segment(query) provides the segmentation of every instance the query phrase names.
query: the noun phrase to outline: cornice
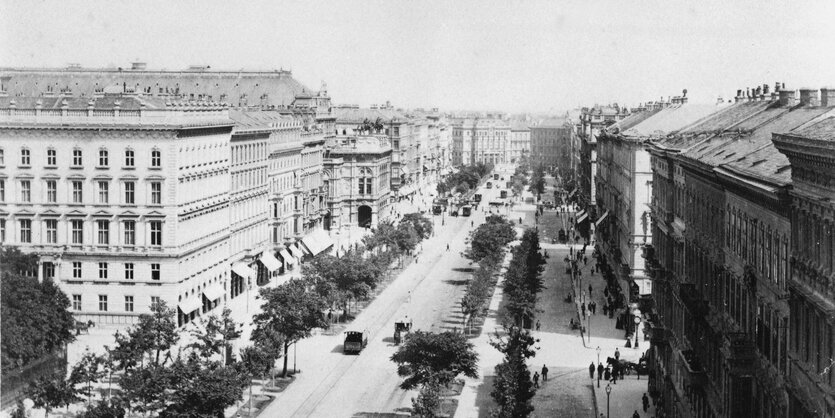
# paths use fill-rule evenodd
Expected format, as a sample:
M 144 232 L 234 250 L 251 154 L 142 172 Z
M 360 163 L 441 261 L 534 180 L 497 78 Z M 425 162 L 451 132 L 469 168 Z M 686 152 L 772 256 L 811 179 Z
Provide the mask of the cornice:
M 12 136 L 16 139 L 21 138 L 58 138 L 111 140 L 115 137 L 119 138 L 132 140 L 137 139 L 176 139 L 176 130 L 168 129 L 138 129 L 134 128 L 120 129 L 113 129 L 109 127 L 95 128 L 84 128 L 56 127 L 53 129 L 43 129 L 39 127 L 27 127 L 23 128 L 9 127 L 0 127 L 0 136 L 7 135 Z

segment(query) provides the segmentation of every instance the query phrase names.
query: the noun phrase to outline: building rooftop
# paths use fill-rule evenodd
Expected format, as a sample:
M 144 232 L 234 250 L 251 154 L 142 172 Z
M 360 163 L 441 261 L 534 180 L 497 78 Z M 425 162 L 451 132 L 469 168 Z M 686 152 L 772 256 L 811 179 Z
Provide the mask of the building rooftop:
M 565 118 L 550 118 L 541 121 L 538 123 L 529 127 L 532 129 L 545 129 L 564 128 L 568 122 Z
M 511 131 L 529 131 L 530 129 L 527 122 L 519 120 L 512 120 L 511 123 Z
M 818 122 L 798 130 L 792 134 L 800 137 L 823 141 L 835 141 L 835 116 L 830 116 Z
M 825 113 L 831 111 L 832 107 L 813 107 L 781 106 L 775 102 L 768 105 L 765 109 L 736 125 L 725 134 L 711 137 L 700 143 L 693 146 L 682 154 L 686 158 L 698 161 L 711 166 L 717 166 L 737 162 L 743 164 L 755 162 L 748 156 L 756 151 L 763 149 L 771 142 L 772 133 L 791 132 L 803 127 Z
M 361 123 L 365 121 L 375 122 L 379 118 L 384 121 L 389 122 L 394 121 L 407 122 L 411 119 L 404 114 L 394 109 L 376 109 L 352 107 L 341 107 L 334 107 L 333 114 L 336 119 L 337 123 Z
M 231 125 L 228 108 L 216 103 L 177 101 L 168 101 L 161 98 L 126 95 L 105 95 L 101 97 L 0 97 L 0 126 L 19 126 L 45 128 L 59 126 L 72 128 L 93 126 L 108 127 L 128 126 L 133 127 L 178 126 L 182 127 L 197 126 Z
M 265 110 L 231 110 L 229 113 L 230 118 L 236 123 L 235 131 L 266 130 L 283 127 L 300 126 L 301 122 L 291 116 L 285 115 L 275 111 Z
M 613 124 L 606 128 L 606 132 L 612 133 L 625 131 L 640 123 L 658 113 L 662 109 L 658 108 L 657 109 L 647 110 L 631 114 L 622 120 Z
M 108 89 L 113 92 L 136 93 L 151 96 L 176 97 L 190 99 L 202 98 L 227 103 L 233 106 L 291 106 L 296 97 L 314 92 L 293 78 L 291 72 L 283 70 L 265 71 L 217 71 L 205 66 L 194 66 L 186 70 L 147 70 L 142 64 L 135 69 L 113 68 L 85 68 L 74 66 L 66 68 L 0 68 L 3 90 L 10 96 L 21 96 L 70 95 L 76 97 L 89 97 L 103 93 Z
M 687 103 L 683 104 L 678 104 L 665 107 L 653 115 L 627 129 L 621 129 L 621 133 L 626 136 L 637 137 L 662 137 L 679 130 L 702 119 L 722 109 L 723 105 L 709 104 L 700 104 Z
M 791 166 L 787 157 L 778 151 L 771 141 L 767 141 L 758 149 L 745 156 L 731 162 L 721 165 L 723 168 L 765 181 L 779 185 L 786 185 L 791 183 Z

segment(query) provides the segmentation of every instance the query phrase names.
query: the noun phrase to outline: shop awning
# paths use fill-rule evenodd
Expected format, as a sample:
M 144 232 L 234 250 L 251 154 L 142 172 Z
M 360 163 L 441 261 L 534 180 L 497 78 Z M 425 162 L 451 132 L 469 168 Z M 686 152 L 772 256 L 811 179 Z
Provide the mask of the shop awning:
M 198 299 L 194 298 L 190 298 L 183 301 L 178 304 L 178 308 L 185 314 L 189 314 L 194 311 L 202 307 L 202 301 Z
M 576 188 L 570 192 L 568 196 L 568 198 L 570 198 L 576 193 L 577 189 Z
M 583 216 L 587 212 L 584 210 L 580 210 L 580 211 L 575 214 L 575 215 L 577 218 L 578 219 Z
M 235 263 L 232 267 L 233 272 L 239 276 L 245 278 L 253 278 L 257 275 L 256 271 L 252 269 L 244 263 L 240 262 L 241 263 Z
M 264 252 L 259 259 L 270 272 L 274 272 L 281 267 L 281 263 L 269 252 Z
M 294 244 L 295 245 L 290 245 L 288 248 L 291 254 L 295 257 L 299 259 L 303 258 L 304 257 L 304 253 Z
M 314 256 L 319 254 L 326 250 L 333 245 L 333 242 L 328 234 L 322 229 L 316 229 L 302 239 L 302 243 L 310 252 Z
M 407 165 L 401 165 L 400 168 L 401 172 L 407 175 L 411 174 L 409 169 Z
M 588 216 L 588 214 L 587 213 L 583 213 L 580 217 L 577 218 L 576 223 L 578 224 L 584 221 Z
M 223 296 L 224 290 L 222 286 L 218 284 L 215 284 L 204 289 L 203 294 L 208 300 L 213 301 L 218 299 Z
M 609 212 L 608 210 L 604 212 L 604 213 L 595 223 L 596 228 L 607 216 L 608 216 Z
M 288 251 L 288 250 L 284 249 L 279 252 L 280 257 L 282 258 L 284 262 L 290 265 L 294 264 L 294 259 Z

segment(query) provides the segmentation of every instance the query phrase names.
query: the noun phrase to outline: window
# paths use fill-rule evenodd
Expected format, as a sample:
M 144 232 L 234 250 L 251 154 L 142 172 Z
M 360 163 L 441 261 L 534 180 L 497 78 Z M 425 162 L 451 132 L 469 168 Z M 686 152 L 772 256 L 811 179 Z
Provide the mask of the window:
M 4 202 L 5 200 L 5 180 L 1 179 L 0 180 L 0 202 Z
M 72 309 L 76 311 L 80 311 L 81 310 L 82 302 L 82 296 L 79 294 L 73 294 L 72 297 Z
M 5 160 L 4 149 L 0 148 L 0 166 L 4 166 L 5 164 Z
M 150 221 L 151 239 L 151 246 L 162 246 L 162 221 Z
M 130 181 L 124 183 L 124 204 L 135 204 L 135 182 Z
M 0 243 L 4 243 L 5 242 L 6 230 L 6 220 L 4 219 L 0 219 Z
M 47 203 L 57 203 L 57 182 L 54 180 L 49 180 L 46 182 L 47 190 Z
M 98 203 L 103 204 L 108 203 L 109 185 L 108 181 L 98 181 Z
M 71 224 L 72 244 L 83 244 L 83 220 L 71 220 Z
M 152 182 L 151 185 L 151 203 L 155 205 L 157 205 L 161 204 L 161 182 Z
M 74 149 L 73 152 L 73 166 L 76 167 L 81 167 L 83 163 L 82 156 L 82 150 L 80 149 Z
M 83 203 L 83 183 L 80 181 L 72 181 L 72 203 Z
M 153 150 L 151 154 L 151 166 L 156 168 L 161 167 L 161 152 L 158 150 Z
M 20 225 L 20 243 L 31 243 L 32 236 L 31 231 L 31 219 L 22 219 L 19 221 Z
M 43 277 L 46 279 L 53 279 L 55 275 L 55 266 L 53 263 L 49 262 L 44 262 L 43 265 Z
M 159 304 L 160 302 L 160 297 L 158 296 L 151 296 L 151 305 L 152 307 Z
M 57 153 L 55 149 L 48 149 L 47 152 L 47 161 L 46 165 L 50 167 L 53 167 L 57 165 Z
M 27 148 L 22 148 L 21 151 L 21 165 L 24 166 L 29 166 L 30 164 L 30 150 Z
M 152 263 L 151 266 L 151 279 L 154 280 L 159 281 L 160 279 L 160 264 L 156 263 Z
M 125 152 L 125 167 L 133 167 L 135 166 L 134 155 L 134 151 L 131 149 L 127 149 Z
M 134 263 L 125 263 L 124 268 L 124 277 L 126 280 L 130 280 L 134 279 Z
M 104 312 L 108 311 L 108 299 L 107 295 L 99 295 L 99 311 Z
M 57 219 L 48 219 L 45 221 L 46 233 L 46 239 L 47 243 L 53 244 L 57 243 Z
M 82 263 L 80 262 L 73 262 L 72 265 L 72 277 L 75 278 L 81 278 L 82 276 Z
M 135 221 L 124 221 L 124 245 L 135 245 Z
M 108 155 L 108 151 L 105 149 L 100 149 L 99 152 L 99 162 L 98 166 L 101 167 L 106 167 L 110 164 L 108 164 L 109 160 Z
M 133 312 L 134 308 L 134 297 L 132 296 L 125 296 L 125 311 L 128 312 Z
M 107 279 L 108 277 L 108 263 L 104 262 L 99 262 L 98 265 L 98 271 L 99 279 Z
M 98 232 L 98 245 L 105 245 L 109 244 L 109 220 L 96 220 L 96 224 Z
M 31 181 L 27 180 L 22 180 L 20 181 L 21 189 L 21 201 L 24 202 L 31 202 Z

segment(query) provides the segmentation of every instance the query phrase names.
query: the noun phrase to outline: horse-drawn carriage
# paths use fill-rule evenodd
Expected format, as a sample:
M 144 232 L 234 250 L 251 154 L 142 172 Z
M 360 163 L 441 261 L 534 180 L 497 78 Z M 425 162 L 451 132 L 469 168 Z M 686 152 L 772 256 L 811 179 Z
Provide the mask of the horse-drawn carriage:
M 411 331 L 412 325 L 412 320 L 408 316 L 396 322 L 395 321 L 394 340 L 395 344 L 399 345 L 402 340 L 402 334 L 407 334 Z

